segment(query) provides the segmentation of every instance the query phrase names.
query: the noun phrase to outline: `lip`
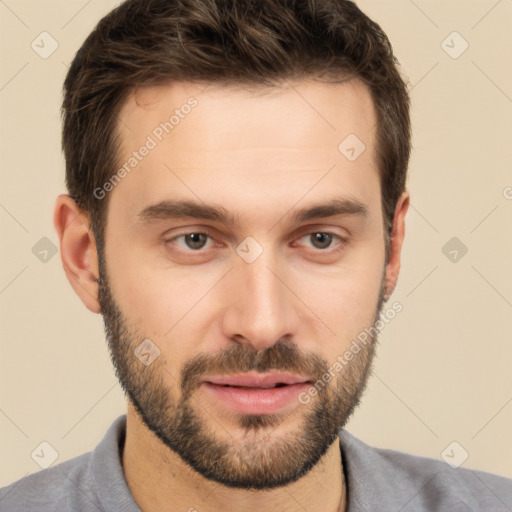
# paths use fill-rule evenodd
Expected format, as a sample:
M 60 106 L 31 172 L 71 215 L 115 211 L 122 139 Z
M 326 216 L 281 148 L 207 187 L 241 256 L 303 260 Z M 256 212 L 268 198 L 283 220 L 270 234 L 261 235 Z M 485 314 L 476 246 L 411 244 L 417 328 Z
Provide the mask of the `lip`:
M 242 414 L 273 414 L 278 413 L 297 400 L 299 393 L 306 390 L 312 383 L 304 377 L 283 373 L 273 373 L 271 374 L 243 374 L 215 377 L 210 377 L 203 379 L 202 386 L 209 395 L 235 412 Z M 283 384 L 282 386 L 272 387 L 277 384 Z
M 300 383 L 310 382 L 309 378 L 282 372 L 272 372 L 274 373 L 258 374 L 253 374 L 243 373 L 231 375 L 207 377 L 203 379 L 203 382 L 207 382 L 218 385 L 239 386 L 257 388 L 272 388 L 278 384 L 283 384 L 290 385 Z

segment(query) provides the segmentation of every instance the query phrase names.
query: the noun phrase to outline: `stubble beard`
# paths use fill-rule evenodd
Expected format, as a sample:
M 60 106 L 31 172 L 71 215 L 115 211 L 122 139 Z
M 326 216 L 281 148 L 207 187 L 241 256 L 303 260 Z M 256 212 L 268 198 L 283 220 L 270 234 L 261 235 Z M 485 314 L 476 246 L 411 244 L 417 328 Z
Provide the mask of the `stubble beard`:
M 279 414 L 237 414 L 236 419 L 238 430 L 244 434 L 242 441 L 228 435 L 221 436 L 215 433 L 215 419 L 209 414 L 205 413 L 195 394 L 203 376 L 255 371 L 264 373 L 271 370 L 284 371 L 311 376 L 313 383 L 320 382 L 329 369 L 329 363 L 313 352 L 304 353 L 290 339 L 281 339 L 263 351 L 258 351 L 248 344 L 237 344 L 217 354 L 200 354 L 189 360 L 180 371 L 180 382 L 173 386 L 179 389 L 179 400 L 172 396 L 169 381 L 171 376 L 166 368 L 165 355 L 160 355 L 149 367 L 142 364 L 134 354 L 135 349 L 145 337 L 131 326 L 115 300 L 108 283 L 104 261 L 100 256 L 99 299 L 111 358 L 121 385 L 143 422 L 162 442 L 201 475 L 228 487 L 259 490 L 276 488 L 297 481 L 314 467 L 337 439 L 339 432 L 359 404 L 371 370 L 377 339 L 376 330 L 371 330 L 370 341 L 360 345 L 361 350 L 343 367 L 340 373 L 316 394 L 306 406 L 297 401 L 297 406 L 289 415 L 301 415 L 293 429 L 286 425 L 287 417 Z M 372 326 L 377 321 L 383 305 L 384 288 L 382 284 Z M 219 424 L 219 432 L 225 433 L 226 427 Z

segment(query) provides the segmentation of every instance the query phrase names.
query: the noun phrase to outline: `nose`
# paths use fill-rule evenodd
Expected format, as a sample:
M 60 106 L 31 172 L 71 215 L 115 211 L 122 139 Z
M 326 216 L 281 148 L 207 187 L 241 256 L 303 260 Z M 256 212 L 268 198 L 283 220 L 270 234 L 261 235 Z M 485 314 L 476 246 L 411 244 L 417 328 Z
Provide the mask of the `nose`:
M 299 301 L 290 289 L 286 271 L 272 258 L 265 251 L 254 262 L 248 263 L 240 258 L 235 264 L 235 268 L 230 272 L 229 279 L 225 284 L 228 298 L 222 321 L 223 332 L 225 336 L 240 343 L 250 344 L 258 350 L 262 350 L 276 343 L 280 338 L 287 337 L 295 338 L 297 334 L 299 315 L 297 309 Z

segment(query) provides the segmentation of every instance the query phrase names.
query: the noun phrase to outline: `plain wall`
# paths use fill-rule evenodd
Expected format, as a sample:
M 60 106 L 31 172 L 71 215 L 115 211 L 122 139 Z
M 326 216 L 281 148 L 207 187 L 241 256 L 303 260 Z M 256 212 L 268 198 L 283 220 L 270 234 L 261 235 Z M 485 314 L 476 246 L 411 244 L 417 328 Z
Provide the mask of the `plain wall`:
M 454 440 L 469 454 L 464 466 L 512 476 L 512 333 L 512 70 L 512 0 L 419 1 L 360 0 L 360 7 L 380 24 L 390 37 L 411 90 L 414 145 L 408 184 L 411 198 L 399 285 L 388 304 L 399 301 L 404 309 L 382 330 L 374 372 L 362 403 L 346 428 L 370 444 L 438 458 Z M 93 449 L 114 419 L 125 411 L 125 403 L 107 352 L 101 317 L 88 312 L 77 297 L 66 279 L 58 254 L 52 255 L 51 247 L 58 242 L 52 221 L 55 197 L 64 191 L 64 164 L 60 149 L 60 109 L 62 83 L 73 56 L 98 20 L 118 2 L 93 0 L 37 1 L 8 0 L 0 3 L 0 28 L 3 66 L 0 70 L 1 157 L 0 222 L 2 237 L 0 275 L 0 450 L 1 456 L 0 486 L 40 469 L 30 454 L 45 440 L 58 451 L 57 463 Z M 49 51 L 52 42 L 40 33 L 47 31 L 59 44 L 55 52 L 44 59 L 31 48 L 32 40 Z M 452 58 L 465 44 L 455 31 L 470 45 L 459 58 Z M 35 256 L 48 249 L 46 263 Z M 456 262 L 450 260 L 453 249 L 460 251 Z M 442 250 L 454 236 L 456 245 Z M 460 244 L 467 246 L 467 253 L 461 257 Z

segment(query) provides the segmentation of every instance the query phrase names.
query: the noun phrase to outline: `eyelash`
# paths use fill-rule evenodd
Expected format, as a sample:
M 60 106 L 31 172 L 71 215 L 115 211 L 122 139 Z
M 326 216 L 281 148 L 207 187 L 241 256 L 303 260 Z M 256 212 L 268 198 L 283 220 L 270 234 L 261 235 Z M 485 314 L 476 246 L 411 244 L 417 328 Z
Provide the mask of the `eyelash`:
M 330 235 L 339 242 L 335 249 L 328 248 L 324 249 L 319 249 L 311 248 L 314 252 L 329 254 L 334 254 L 344 249 L 345 245 L 348 243 L 348 239 L 334 232 L 318 230 L 316 231 L 311 231 L 301 235 L 298 239 L 299 239 L 316 234 L 321 234 Z M 193 231 L 182 233 L 164 241 L 166 244 L 171 243 L 182 237 L 192 234 L 205 235 L 212 240 L 214 240 L 212 233 L 207 230 L 203 230 L 201 231 Z M 208 248 L 195 250 L 189 248 L 185 249 L 180 248 L 181 251 L 200 255 L 209 250 Z

